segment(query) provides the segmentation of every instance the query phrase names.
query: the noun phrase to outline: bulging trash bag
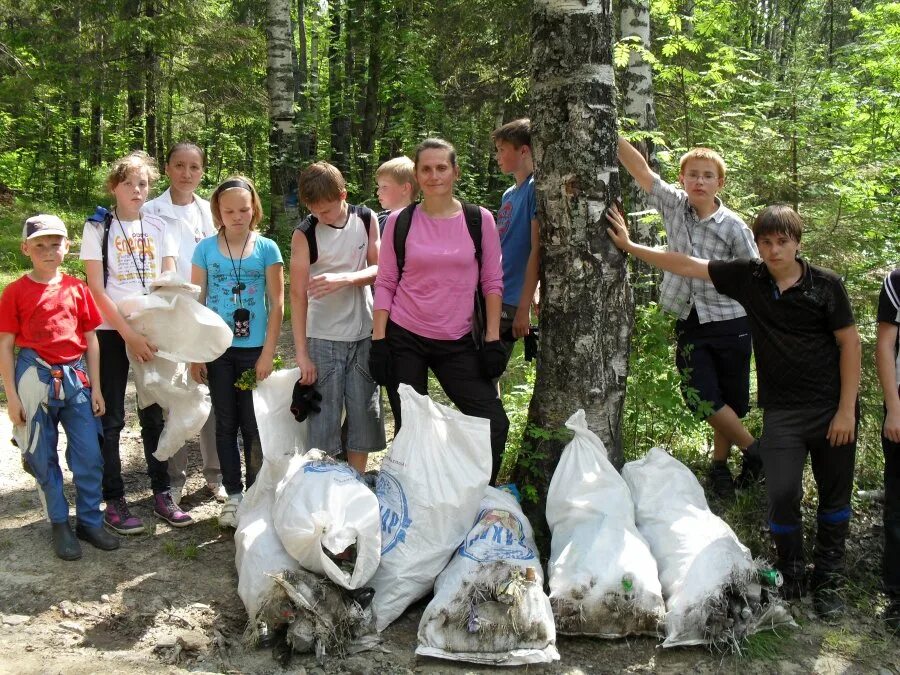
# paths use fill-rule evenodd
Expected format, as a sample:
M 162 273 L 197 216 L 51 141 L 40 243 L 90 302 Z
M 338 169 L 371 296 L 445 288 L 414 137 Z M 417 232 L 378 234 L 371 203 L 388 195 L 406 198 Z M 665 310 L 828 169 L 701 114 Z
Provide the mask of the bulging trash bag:
M 377 629 L 381 631 L 400 616 L 409 605 L 429 592 L 435 580 L 469 530 L 490 477 L 491 463 L 489 420 L 468 416 L 416 393 L 412 387 L 401 384 L 399 391 L 403 415 L 403 424 L 383 462 L 376 488 L 380 509 L 382 544 L 380 565 L 369 584 L 376 590 L 374 602 Z
M 144 336 L 158 348 L 157 356 L 176 362 L 207 363 L 216 359 L 232 345 L 233 333 L 224 320 L 213 311 L 198 302 L 199 287 L 185 281 L 173 272 L 166 272 L 152 282 L 149 294 L 136 294 L 125 297 L 117 305 L 120 312 L 126 319 L 131 327 Z
M 166 272 L 153 282 L 150 293 L 126 296 L 118 304 L 118 308 L 132 328 L 149 339 L 158 349 L 155 358 L 147 363 L 130 358 L 134 372 L 138 404 L 142 409 L 157 403 L 163 409 L 166 421 L 154 457 L 162 462 L 169 459 L 191 438 L 198 434 L 208 417 L 211 407 L 208 387 L 194 381 L 189 372 L 189 364 L 193 362 L 209 362 L 219 357 L 231 344 L 232 334 L 226 323 L 216 314 L 197 301 L 199 287 L 189 284 L 172 272 Z
M 700 483 L 688 468 L 660 448 L 652 448 L 643 459 L 627 463 L 621 472 L 633 495 L 637 526 L 647 540 L 657 561 L 666 607 L 664 647 L 703 644 L 734 645 L 753 632 L 782 623 L 792 623 L 789 612 L 778 602 L 776 593 L 757 584 L 758 564 L 726 523 L 710 511 Z
M 494 665 L 516 665 L 551 662 L 560 658 L 555 646 L 555 629 L 550 602 L 543 590 L 543 576 L 531 526 L 514 497 L 507 493 L 488 486 L 473 525 L 448 565 L 435 581 L 434 597 L 425 610 L 419 626 L 417 654 L 447 659 Z
M 319 450 L 311 450 L 304 457 L 305 463 L 279 486 L 273 510 L 275 528 L 286 550 L 307 570 L 327 577 L 340 586 L 355 590 L 365 585 L 374 574 L 380 560 L 381 540 L 379 505 L 374 492 L 362 482 L 359 473 L 347 464 L 335 461 Z
M 275 530 L 272 511 L 278 486 L 287 476 L 293 460 L 303 460 L 299 453 L 305 452 L 306 423 L 298 424 L 289 410 L 293 386 L 299 375 L 299 370 L 277 371 L 257 386 L 253 393 L 254 409 L 260 434 L 263 463 L 253 485 L 247 491 L 237 511 L 237 526 L 234 537 L 235 547 L 235 562 L 239 577 L 238 592 L 246 608 L 251 626 L 255 625 L 256 618 L 264 597 L 272 591 L 276 582 L 271 575 L 299 569 L 299 565 L 285 549 Z M 302 461 L 294 464 L 295 468 L 302 465 Z
M 636 634 L 657 635 L 665 610 L 656 562 L 647 543 L 635 524 L 633 503 L 629 488 L 608 459 L 604 443 L 587 427 L 584 410 L 579 410 L 565 423 L 576 435 L 563 452 L 548 489 L 546 516 L 552 535 L 551 553 L 548 567 L 550 592 L 557 628 L 560 633 L 591 635 L 606 638 L 617 638 Z

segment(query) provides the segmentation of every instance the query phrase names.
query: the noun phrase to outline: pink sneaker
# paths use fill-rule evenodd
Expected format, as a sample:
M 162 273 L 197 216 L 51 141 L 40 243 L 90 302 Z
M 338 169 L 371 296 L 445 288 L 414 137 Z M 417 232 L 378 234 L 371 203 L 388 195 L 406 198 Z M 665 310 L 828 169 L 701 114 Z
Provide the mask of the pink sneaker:
M 104 517 L 104 521 L 106 525 L 116 532 L 122 534 L 141 534 L 146 530 L 143 521 L 139 518 L 131 514 L 125 496 L 106 501 L 106 508 Z
M 191 516 L 181 510 L 173 500 L 170 493 L 166 491 L 154 495 L 154 514 L 158 517 L 164 520 L 174 527 L 184 527 L 193 524 L 193 520 Z

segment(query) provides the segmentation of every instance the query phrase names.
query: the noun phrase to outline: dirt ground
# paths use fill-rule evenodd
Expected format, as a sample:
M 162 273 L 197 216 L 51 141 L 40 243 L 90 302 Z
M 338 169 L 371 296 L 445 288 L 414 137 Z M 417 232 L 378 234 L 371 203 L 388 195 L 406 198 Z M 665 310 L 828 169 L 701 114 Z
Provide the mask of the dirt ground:
M 388 673 L 487 672 L 491 670 L 414 656 L 417 628 L 426 600 L 415 605 L 383 633 L 381 649 L 343 659 L 329 658 L 318 664 L 313 656 L 296 655 L 287 670 L 276 664 L 270 651 L 243 646 L 242 637 L 247 617 L 238 595 L 232 532 L 219 530 L 214 519 L 219 508 L 204 491 L 196 443 L 191 454 L 191 474 L 183 504 L 198 523 L 180 530 L 152 518 L 151 496 L 144 466 L 136 417 L 132 414 L 122 439 L 122 455 L 127 493 L 151 530 L 148 534 L 123 539 L 120 550 L 104 553 L 85 544 L 81 561 L 63 562 L 52 554 L 49 525 L 43 518 L 32 478 L 21 470 L 18 451 L 7 443 L 11 429 L 4 405 L 0 409 L 0 574 L 0 673 L 170 673 L 193 672 L 238 673 Z M 899 643 L 881 631 L 874 601 L 870 609 L 856 609 L 839 624 L 827 625 L 812 619 L 808 603 L 798 607 L 801 628 L 756 641 L 743 656 L 714 654 L 700 648 L 662 650 L 652 639 L 614 641 L 560 637 L 557 644 L 562 660 L 551 666 L 530 668 L 555 673 L 594 673 L 617 672 L 704 673 L 720 671 L 754 673 L 900 673 Z M 70 472 L 65 471 L 69 501 L 74 501 Z

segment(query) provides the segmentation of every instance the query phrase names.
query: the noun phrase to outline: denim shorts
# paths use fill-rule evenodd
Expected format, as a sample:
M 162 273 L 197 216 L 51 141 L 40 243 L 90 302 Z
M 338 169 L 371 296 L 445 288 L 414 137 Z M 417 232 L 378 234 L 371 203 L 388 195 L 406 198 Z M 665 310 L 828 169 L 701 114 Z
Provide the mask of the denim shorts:
M 369 452 L 384 450 L 386 442 L 380 390 L 368 372 L 368 361 L 371 339 L 367 337 L 363 340 L 348 342 L 308 338 L 308 353 L 316 367 L 318 375 L 315 388 L 322 397 L 319 413 L 312 412 L 308 418 L 309 445 L 333 456 L 342 450 L 341 432 L 342 414 L 346 410 L 347 430 L 346 451 Z

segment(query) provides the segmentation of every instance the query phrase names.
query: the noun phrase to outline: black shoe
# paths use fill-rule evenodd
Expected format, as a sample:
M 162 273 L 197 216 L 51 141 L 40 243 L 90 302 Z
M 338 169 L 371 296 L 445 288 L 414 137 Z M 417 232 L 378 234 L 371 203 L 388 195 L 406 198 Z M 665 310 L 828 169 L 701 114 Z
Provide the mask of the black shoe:
M 76 526 L 76 534 L 78 538 L 86 541 L 96 548 L 108 551 L 118 549 L 120 545 L 120 538 L 106 531 L 104 527 L 90 527 L 78 523 Z
M 739 489 L 745 489 L 758 482 L 760 483 L 764 482 L 763 464 L 761 458 L 756 454 L 759 441 L 755 440 L 743 454 L 741 470 L 735 481 L 735 486 Z
M 840 618 L 844 614 L 845 608 L 845 603 L 840 593 L 838 579 L 833 575 L 813 581 L 813 604 L 815 613 L 823 620 L 831 620 Z
M 82 558 L 82 551 L 79 542 L 77 541 L 68 521 L 60 523 L 51 523 L 53 548 L 56 555 L 63 560 L 72 561 Z
M 719 499 L 724 500 L 730 500 L 734 499 L 735 493 L 734 481 L 726 463 L 724 462 L 713 461 L 710 467 L 709 474 L 709 487 L 713 495 Z
M 900 598 L 892 600 L 885 611 L 884 616 L 884 620 L 889 631 L 893 633 L 900 633 Z

